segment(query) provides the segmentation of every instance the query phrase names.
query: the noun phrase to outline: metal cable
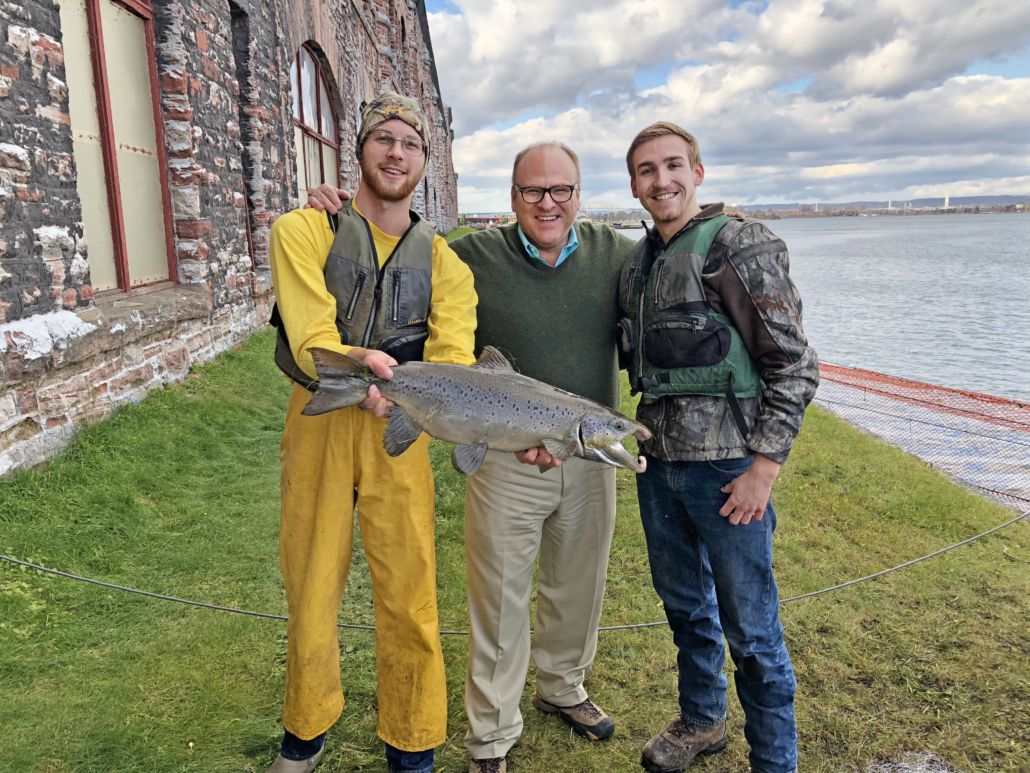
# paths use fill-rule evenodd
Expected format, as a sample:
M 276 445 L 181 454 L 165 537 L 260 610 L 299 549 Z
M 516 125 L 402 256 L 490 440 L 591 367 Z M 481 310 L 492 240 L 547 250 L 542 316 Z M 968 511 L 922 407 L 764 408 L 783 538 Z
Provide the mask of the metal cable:
M 251 611 L 183 599 L 118 585 L 55 570 L 0 554 L 0 559 L 15 564 L 53 575 L 153 598 L 209 609 L 269 619 L 288 620 L 286 616 Z M 980 539 L 1029 517 L 1030 510 L 1013 519 L 975 536 L 927 555 L 871 575 L 813 592 L 780 600 L 780 605 L 819 595 L 861 583 L 918 563 Z M 648 623 L 601 627 L 599 631 L 624 630 L 668 625 L 667 620 Z M 337 623 L 338 628 L 361 630 L 375 630 L 375 626 Z M 441 635 L 467 636 L 469 631 L 440 631 Z

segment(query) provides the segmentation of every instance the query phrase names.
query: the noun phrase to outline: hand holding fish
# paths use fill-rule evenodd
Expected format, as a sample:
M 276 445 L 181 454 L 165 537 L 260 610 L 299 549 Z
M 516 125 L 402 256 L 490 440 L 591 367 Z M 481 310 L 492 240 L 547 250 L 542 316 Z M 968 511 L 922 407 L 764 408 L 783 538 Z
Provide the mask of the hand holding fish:
M 519 462 L 526 464 L 536 465 L 540 467 L 561 467 L 562 461 L 550 455 L 543 446 L 528 449 L 514 453 Z
M 392 367 L 398 364 L 395 359 L 381 351 L 356 348 L 351 350 L 350 356 L 362 361 L 372 372 L 377 377 L 388 380 L 393 377 Z M 372 384 L 368 389 L 367 397 L 362 405 L 379 418 L 386 418 L 396 403 L 382 396 L 377 386 Z
M 451 460 L 457 470 L 467 475 L 476 474 L 489 450 L 531 454 L 542 472 L 573 456 L 643 473 L 646 461 L 628 452 L 621 444 L 630 435 L 643 442 L 652 436 L 646 427 L 602 405 L 517 373 L 499 351 L 487 346 L 474 366 L 413 361 L 398 364 L 380 353 L 357 349 L 349 356 L 316 347 L 310 350 L 319 375 L 319 387 L 301 413 L 310 417 L 373 399 L 376 409 L 389 407 L 389 421 L 384 436 L 384 446 L 391 457 L 405 452 L 423 432 L 455 445 Z M 540 456 L 542 446 L 547 456 Z

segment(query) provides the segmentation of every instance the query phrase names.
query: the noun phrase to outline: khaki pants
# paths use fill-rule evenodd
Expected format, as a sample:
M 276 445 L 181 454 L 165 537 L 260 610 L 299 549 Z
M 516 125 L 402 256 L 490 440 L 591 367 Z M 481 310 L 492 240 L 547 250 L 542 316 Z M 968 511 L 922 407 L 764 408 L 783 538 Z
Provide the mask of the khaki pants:
M 555 705 L 572 706 L 587 698 L 582 681 L 596 654 L 597 636 L 615 516 L 615 468 L 573 457 L 542 475 L 536 466 L 520 464 L 512 454 L 490 451 L 481 469 L 468 480 L 465 523 L 468 598 L 471 637 L 465 701 L 470 726 L 464 743 L 473 759 L 503 757 L 522 733 L 523 722 L 519 707 L 531 655 L 537 666 L 537 695 Z M 539 552 L 536 626 L 531 645 L 529 610 L 533 570 Z
M 294 385 L 282 441 L 282 502 L 280 558 L 289 610 L 284 727 L 302 739 L 310 739 L 328 730 L 339 719 L 344 703 L 340 675 L 337 617 L 351 561 L 355 491 L 361 533 L 371 575 L 375 610 L 378 681 L 378 736 L 403 751 L 420 751 L 436 747 L 446 739 L 446 682 L 438 628 L 434 534 L 434 487 L 425 434 L 398 458 L 387 457 L 382 440 L 387 421 L 353 406 L 312 418 L 300 414 L 312 394 Z

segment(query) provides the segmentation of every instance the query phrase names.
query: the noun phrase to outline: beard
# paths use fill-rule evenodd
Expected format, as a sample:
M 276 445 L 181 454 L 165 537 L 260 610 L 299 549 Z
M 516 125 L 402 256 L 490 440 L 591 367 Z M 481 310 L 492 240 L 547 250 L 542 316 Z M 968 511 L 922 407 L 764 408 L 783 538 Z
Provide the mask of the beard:
M 398 187 L 387 187 L 383 185 L 378 175 L 378 170 L 365 160 L 364 155 L 359 161 L 363 180 L 377 197 L 390 202 L 401 202 L 410 196 L 421 181 L 421 176 L 417 177 L 410 176 L 405 178 Z

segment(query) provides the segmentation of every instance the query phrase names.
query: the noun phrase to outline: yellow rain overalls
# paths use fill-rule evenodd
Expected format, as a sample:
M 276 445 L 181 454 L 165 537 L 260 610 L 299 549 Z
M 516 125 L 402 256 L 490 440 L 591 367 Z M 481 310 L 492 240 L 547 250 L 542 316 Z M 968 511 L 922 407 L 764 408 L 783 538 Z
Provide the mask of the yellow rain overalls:
M 421 751 L 439 746 L 446 738 L 446 688 L 437 614 L 434 533 L 434 487 L 425 434 L 401 456 L 390 459 L 382 445 L 386 421 L 354 406 L 311 418 L 300 414 L 312 393 L 295 383 L 288 408 L 281 448 L 282 474 L 280 558 L 289 610 L 286 689 L 283 716 L 284 728 L 302 739 L 311 739 L 328 730 L 340 716 L 344 703 L 340 677 L 337 617 L 351 560 L 355 495 L 360 529 L 372 579 L 375 610 L 378 680 L 378 736 L 403 751 Z M 274 222 L 270 244 L 270 259 L 277 300 L 294 359 L 309 377 L 317 376 L 308 349 L 321 347 L 347 353 L 335 324 L 337 303 L 324 284 L 325 264 L 334 236 L 325 213 L 309 209 L 290 212 Z M 432 301 L 424 360 L 472 365 L 476 299 L 472 274 L 441 237 L 434 238 L 432 260 Z M 399 241 L 370 224 L 379 264 L 383 265 Z

